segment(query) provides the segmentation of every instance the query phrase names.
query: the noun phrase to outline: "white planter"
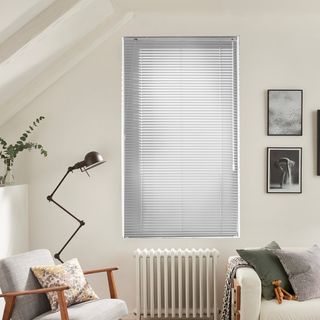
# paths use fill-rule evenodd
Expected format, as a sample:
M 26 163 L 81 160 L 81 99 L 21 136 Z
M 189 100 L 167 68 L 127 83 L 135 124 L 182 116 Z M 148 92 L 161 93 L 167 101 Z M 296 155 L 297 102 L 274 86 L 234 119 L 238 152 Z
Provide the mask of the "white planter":
M 29 250 L 29 228 L 28 205 L 28 185 L 13 185 L 11 186 L 0 187 L 0 259 L 19 253 L 25 252 Z M 0 319 L 2 316 L 4 303 L 3 299 L 0 299 Z

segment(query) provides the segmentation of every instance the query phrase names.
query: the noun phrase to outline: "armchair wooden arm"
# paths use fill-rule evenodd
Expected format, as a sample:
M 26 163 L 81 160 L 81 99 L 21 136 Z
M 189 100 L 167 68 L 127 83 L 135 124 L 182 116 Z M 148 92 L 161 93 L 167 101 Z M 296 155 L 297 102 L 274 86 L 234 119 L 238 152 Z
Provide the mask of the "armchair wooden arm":
M 44 288 L 31 290 L 21 291 L 17 291 L 4 293 L 0 294 L 0 299 L 1 297 L 5 298 L 15 296 L 15 297 L 20 296 L 34 294 L 40 294 L 57 291 L 63 291 L 69 289 L 69 287 L 67 286 L 58 286 L 60 287 Z
M 17 296 L 22 296 L 34 294 L 42 294 L 50 292 L 57 292 L 58 296 L 58 301 L 60 309 L 61 319 L 62 320 L 69 320 L 69 319 L 66 302 L 64 292 L 64 290 L 66 290 L 70 288 L 67 286 L 59 286 L 61 287 L 57 287 L 38 289 L 22 291 L 9 292 L 1 294 L 0 293 L 0 298 L 4 298 L 5 300 L 5 308 L 2 320 L 10 320 L 11 317 L 13 312 Z
M 113 272 L 114 271 L 118 270 L 118 268 L 117 267 L 113 267 L 111 268 L 106 268 L 90 270 L 84 272 L 84 275 L 88 275 L 93 274 L 105 272 L 107 273 L 108 284 L 109 286 L 110 298 L 113 299 L 117 299 L 118 296 L 117 293 Z

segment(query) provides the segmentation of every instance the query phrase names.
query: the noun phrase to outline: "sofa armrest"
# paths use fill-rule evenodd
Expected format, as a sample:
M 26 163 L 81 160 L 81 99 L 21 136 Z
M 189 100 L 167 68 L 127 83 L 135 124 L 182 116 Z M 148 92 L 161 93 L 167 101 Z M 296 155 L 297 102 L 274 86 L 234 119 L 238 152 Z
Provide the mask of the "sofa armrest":
M 254 269 L 248 268 L 239 268 L 236 272 L 236 277 L 238 284 L 241 288 L 240 307 L 240 320 L 257 320 L 259 319 L 261 304 L 261 283 L 260 279 Z

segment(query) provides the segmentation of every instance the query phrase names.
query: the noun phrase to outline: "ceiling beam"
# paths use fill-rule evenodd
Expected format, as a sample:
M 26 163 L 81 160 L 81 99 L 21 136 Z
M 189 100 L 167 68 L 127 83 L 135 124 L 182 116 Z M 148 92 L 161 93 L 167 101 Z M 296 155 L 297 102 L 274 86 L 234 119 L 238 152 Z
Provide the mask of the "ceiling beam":
M 1 63 L 25 45 L 32 39 L 34 38 L 42 32 L 51 24 L 74 6 L 79 0 L 36 0 L 37 1 L 41 1 L 41 3 L 53 3 L 45 8 L 40 12 L 36 11 L 37 15 L 32 15 L 28 20 L 20 29 L 15 31 L 14 34 L 10 35 L 4 42 L 0 43 L 0 63 Z M 28 3 L 30 1 L 13 0 L 18 1 L 22 4 Z M 0 8 L 1 10 L 1 3 Z M 0 26 L 1 28 L 1 21 Z
M 0 25 L 0 43 L 5 41 L 21 28 L 54 2 L 54 0 L 29 0 L 25 1 L 17 0 L 8 0 L 6 1 L 0 1 L 0 10 L 1 14 Z
M 109 16 L 113 13 L 113 8 L 110 1 L 102 0 L 81 0 L 73 7 L 65 13 L 58 19 L 47 27 L 44 31 L 32 39 L 24 46 L 7 59 L 0 64 L 0 110 L 2 113 L 5 104 L 22 90 L 26 85 L 32 81 L 51 65 L 60 58 L 83 38 L 91 32 Z M 2 116 L 0 121 L 3 122 Z

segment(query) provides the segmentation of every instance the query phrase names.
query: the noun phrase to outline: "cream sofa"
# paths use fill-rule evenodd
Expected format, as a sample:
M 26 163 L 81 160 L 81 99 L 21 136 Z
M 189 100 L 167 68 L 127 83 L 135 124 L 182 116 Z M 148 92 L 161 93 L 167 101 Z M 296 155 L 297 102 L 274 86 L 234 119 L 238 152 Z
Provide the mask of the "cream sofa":
M 294 301 L 285 301 L 280 305 L 274 300 L 267 301 L 261 297 L 261 281 L 254 269 L 250 268 L 239 268 L 236 273 L 236 278 L 234 281 L 233 308 L 233 320 L 320 320 L 320 299 L 313 299 L 302 302 Z

